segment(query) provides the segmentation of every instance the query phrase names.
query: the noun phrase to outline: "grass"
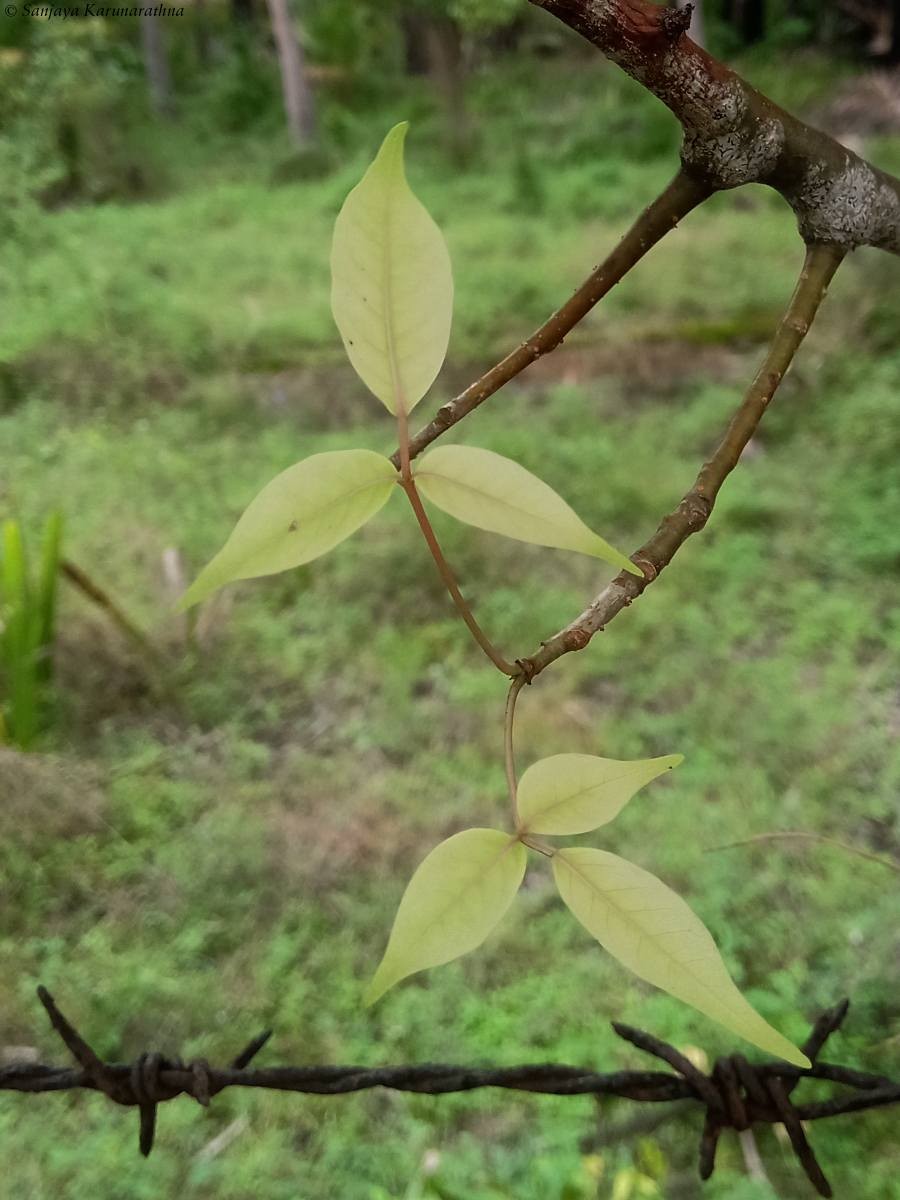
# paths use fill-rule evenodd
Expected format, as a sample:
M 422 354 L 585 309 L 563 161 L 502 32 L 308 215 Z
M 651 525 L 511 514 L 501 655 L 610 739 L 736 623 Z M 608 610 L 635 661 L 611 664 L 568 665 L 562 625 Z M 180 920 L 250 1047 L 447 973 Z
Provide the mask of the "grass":
M 34 756 L 0 750 L 0 1042 L 60 1056 L 36 1008 L 34 985 L 44 981 L 106 1055 L 125 1058 L 151 1046 L 221 1062 L 265 1024 L 277 1030 L 268 1061 L 557 1060 L 622 1067 L 637 1061 L 608 1031 L 617 1018 L 714 1055 L 734 1041 L 690 1010 L 631 980 L 561 911 L 541 862 L 533 865 L 524 896 L 481 952 L 401 985 L 370 1013 L 360 1003 L 407 876 L 429 847 L 456 829 L 503 820 L 502 686 L 458 625 L 400 500 L 332 556 L 294 573 L 231 588 L 204 611 L 193 646 L 172 609 L 171 551 L 190 575 L 216 550 L 244 504 L 273 473 L 310 452 L 356 445 L 391 450 L 392 427 L 343 362 L 327 308 L 327 243 L 334 212 L 385 128 L 411 108 L 410 177 L 448 233 L 457 273 L 458 312 L 448 368 L 422 415 L 529 329 L 576 284 L 672 170 L 670 119 L 610 70 L 541 68 L 561 107 L 531 105 L 524 77 L 477 80 L 474 108 L 493 115 L 469 170 L 451 168 L 436 148 L 436 120 L 416 93 L 380 109 L 331 175 L 274 186 L 265 164 L 184 178 L 177 192 L 149 203 L 88 208 L 49 215 L 28 249 L 7 249 L 0 269 L 10 299 L 1 335 L 3 501 L 33 529 L 52 505 L 65 508 L 69 552 L 146 624 L 172 660 L 171 695 L 160 699 L 115 631 L 68 592 L 60 613 L 58 725 Z M 710 853 L 717 845 L 776 828 L 810 829 L 898 858 L 898 457 L 900 425 L 895 264 L 862 253 L 840 275 L 827 309 L 712 520 L 647 595 L 589 648 L 552 669 L 521 701 L 520 760 L 569 750 L 632 757 L 682 751 L 686 764 L 639 796 L 597 843 L 631 856 L 679 889 L 713 929 L 739 982 L 764 1015 L 796 1040 L 819 1009 L 851 993 L 855 1010 L 831 1057 L 898 1073 L 897 882 L 884 868 L 821 846 L 773 845 Z M 559 1200 L 628 1195 L 636 1171 L 657 1196 L 690 1195 L 696 1129 L 679 1120 L 646 1137 L 600 1148 L 593 1102 L 476 1094 L 442 1099 L 373 1094 L 336 1100 L 224 1094 L 207 1113 L 184 1102 L 162 1111 L 160 1144 L 148 1164 L 136 1156 L 134 1120 L 89 1096 L 0 1102 L 0 1140 L 12 1147 L 0 1194 L 14 1196 L 332 1197 L 350 1200 Z M 454 435 L 508 454 L 545 477 L 614 544 L 632 548 L 684 491 L 747 381 L 800 264 L 792 218 L 776 199 L 761 191 L 719 198 L 661 245 L 557 354 L 490 401 Z M 436 515 L 436 527 L 485 627 L 508 655 L 527 653 L 574 614 L 605 577 L 596 563 L 467 531 Z M 839 1193 L 867 1200 L 900 1198 L 893 1116 L 877 1113 L 816 1128 L 814 1138 Z M 746 1179 L 736 1142 L 726 1137 L 710 1197 L 751 1200 L 771 1193 Z M 780 1195 L 801 1187 L 784 1145 L 765 1133 L 761 1145 Z M 241 1114 L 249 1126 L 225 1152 L 207 1161 L 202 1148 Z

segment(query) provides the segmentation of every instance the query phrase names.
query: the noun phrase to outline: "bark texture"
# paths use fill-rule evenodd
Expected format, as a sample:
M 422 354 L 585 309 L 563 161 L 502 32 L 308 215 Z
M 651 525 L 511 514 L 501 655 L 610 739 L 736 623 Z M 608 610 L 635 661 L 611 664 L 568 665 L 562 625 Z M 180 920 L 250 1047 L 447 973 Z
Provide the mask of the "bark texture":
M 679 9 L 692 9 L 691 22 L 689 28 L 691 37 L 698 46 L 706 47 L 704 8 L 703 0 L 675 0 L 675 7 Z
M 793 208 L 806 243 L 829 243 L 847 250 L 870 245 L 900 255 L 900 180 L 883 172 L 825 134 L 790 115 L 693 42 L 686 34 L 688 11 L 661 7 L 643 0 L 529 0 L 577 31 L 665 103 L 680 121 L 684 131 L 682 158 L 685 170 L 717 192 L 755 182 L 775 188 Z

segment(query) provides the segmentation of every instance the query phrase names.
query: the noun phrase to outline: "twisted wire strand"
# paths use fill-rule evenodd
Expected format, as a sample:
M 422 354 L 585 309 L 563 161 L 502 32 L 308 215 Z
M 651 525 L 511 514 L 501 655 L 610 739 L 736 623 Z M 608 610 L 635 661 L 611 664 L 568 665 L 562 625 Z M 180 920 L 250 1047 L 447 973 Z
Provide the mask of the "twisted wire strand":
M 608 1096 L 655 1104 L 693 1100 L 705 1109 L 699 1156 L 700 1177 L 707 1180 L 714 1171 L 718 1140 L 725 1129 L 744 1131 L 757 1124 L 782 1124 L 804 1173 L 822 1197 L 834 1194 L 803 1128 L 803 1123 L 900 1104 L 900 1083 L 883 1076 L 817 1060 L 829 1037 L 843 1024 L 850 1004 L 845 1000 L 818 1017 L 803 1047 L 813 1066 L 804 1070 L 776 1060 L 752 1065 L 740 1054 L 718 1060 L 707 1075 L 674 1047 L 641 1030 L 617 1022 L 612 1027 L 619 1037 L 667 1065 L 670 1071 L 630 1070 L 604 1073 L 564 1064 L 546 1063 L 499 1067 L 428 1064 L 372 1067 L 347 1065 L 253 1067 L 249 1064 L 270 1039 L 271 1030 L 254 1038 L 226 1067 L 217 1068 L 202 1059 L 187 1064 L 155 1053 L 143 1053 L 131 1064 L 105 1063 L 64 1015 L 43 986 L 37 992 L 52 1025 L 78 1065 L 70 1068 L 43 1064 L 16 1062 L 0 1067 L 0 1091 L 37 1094 L 84 1089 L 101 1092 L 116 1104 L 139 1109 L 139 1151 L 147 1157 L 154 1146 L 158 1105 L 185 1095 L 205 1106 L 226 1087 L 244 1087 L 317 1095 L 341 1095 L 379 1087 L 420 1094 L 440 1095 L 491 1087 L 539 1094 Z M 790 1097 L 803 1078 L 829 1081 L 853 1090 L 825 1100 L 796 1106 Z

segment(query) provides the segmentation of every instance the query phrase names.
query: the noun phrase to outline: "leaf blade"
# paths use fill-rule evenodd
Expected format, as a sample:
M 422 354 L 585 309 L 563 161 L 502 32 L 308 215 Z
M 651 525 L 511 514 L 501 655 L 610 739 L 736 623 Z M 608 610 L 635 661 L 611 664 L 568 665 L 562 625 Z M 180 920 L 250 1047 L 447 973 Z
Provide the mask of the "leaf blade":
M 526 849 L 515 837 L 494 829 L 469 829 L 446 840 L 429 853 L 413 875 L 400 902 L 386 951 L 368 988 L 365 1001 L 370 1006 L 400 980 L 423 969 L 448 962 L 479 946 L 504 916 L 521 885 L 526 865 Z
M 491 451 L 476 447 L 448 445 L 430 451 L 415 471 L 416 482 L 420 490 L 430 501 L 456 519 L 482 529 L 534 544 L 575 551 L 606 560 L 622 570 L 641 576 L 641 572 L 629 559 L 590 529 L 552 488 L 517 463 Z
M 635 975 L 685 1002 L 758 1047 L 796 1065 L 808 1067 L 808 1059 L 754 1010 L 735 985 L 707 929 L 682 898 L 656 877 L 619 856 L 590 848 L 567 848 L 553 856 L 554 876 L 562 899 L 573 914 L 596 940 Z
M 248 506 L 221 550 L 205 567 L 178 604 L 182 610 L 200 601 L 229 582 L 277 573 L 314 560 L 351 535 L 386 503 L 399 476 L 388 458 L 368 450 L 344 450 L 316 454 L 292 466 L 269 482 Z
M 560 754 L 535 762 L 523 773 L 518 786 L 517 806 L 523 829 L 533 833 L 559 836 L 586 833 L 612 821 L 638 790 L 662 774 L 677 767 L 684 759 L 680 754 L 642 760 L 623 761 L 579 754 Z
M 400 409 L 410 412 L 429 389 L 442 366 L 449 342 L 453 303 L 453 280 L 449 253 L 441 231 L 406 182 L 403 147 L 409 123 L 403 122 L 389 131 L 373 163 L 345 201 L 336 221 L 331 254 L 332 286 L 332 311 L 351 364 L 367 387 L 394 414 Z

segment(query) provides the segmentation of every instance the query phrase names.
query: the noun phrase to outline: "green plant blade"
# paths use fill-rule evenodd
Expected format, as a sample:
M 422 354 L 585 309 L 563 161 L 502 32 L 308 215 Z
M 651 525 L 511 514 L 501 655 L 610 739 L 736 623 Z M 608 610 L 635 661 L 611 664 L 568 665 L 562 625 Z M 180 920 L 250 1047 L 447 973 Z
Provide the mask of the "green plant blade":
M 486 449 L 448 444 L 429 452 L 415 471 L 416 482 L 421 492 L 435 505 L 459 520 L 482 529 L 534 544 L 576 551 L 606 560 L 619 568 L 640 576 L 641 572 L 631 561 L 586 526 L 566 502 L 544 482 L 513 461 Z
M 682 899 L 654 875 L 615 855 L 591 848 L 570 848 L 557 852 L 552 861 L 557 886 L 564 902 L 593 937 L 635 975 L 689 1004 L 754 1045 L 797 1066 L 809 1067 L 808 1058 L 769 1024 L 748 1003 L 734 984 L 707 929 Z
M 515 897 L 524 876 L 527 854 L 522 844 L 508 834 L 492 829 L 469 829 L 450 838 L 433 849 L 413 874 L 400 903 L 386 950 L 366 993 L 366 1004 L 371 1005 L 397 982 L 415 972 L 450 961 L 478 947 L 503 917 Z
M 30 588 L 28 567 L 21 527 L 17 520 L 9 519 L 2 524 L 2 568 L 3 592 L 5 603 L 26 612 L 30 606 Z
M 637 791 L 652 780 L 682 763 L 683 755 L 673 755 L 646 760 L 620 761 L 579 754 L 562 754 L 540 760 L 525 771 L 518 785 L 517 806 L 523 832 L 554 835 L 573 835 L 591 831 L 613 820 Z
M 320 453 L 297 463 L 273 479 L 249 505 L 221 551 L 200 574 L 179 603 L 182 609 L 199 602 L 228 582 L 282 572 L 317 558 L 351 535 L 385 504 L 399 475 L 388 459 L 371 451 L 358 449 Z
M 410 412 L 431 386 L 446 357 L 452 319 L 453 285 L 449 254 L 441 231 L 405 181 L 404 143 L 409 123 L 403 122 L 389 131 L 372 165 L 347 198 L 336 221 L 331 256 L 332 284 L 332 311 L 350 361 L 364 383 L 392 413 Z
M 0 671 L 4 683 L 7 736 L 24 750 L 30 747 L 39 732 L 40 701 L 38 640 L 40 629 L 37 611 L 33 603 L 26 553 L 21 527 L 18 521 L 10 519 L 2 524 L 2 560 L 0 564 Z
M 53 643 L 63 527 L 63 517 L 59 511 L 49 514 L 45 524 L 37 584 L 36 604 L 37 610 L 37 642 L 41 657 L 40 666 L 42 678 L 46 680 L 50 677 L 52 664 L 51 649 Z

